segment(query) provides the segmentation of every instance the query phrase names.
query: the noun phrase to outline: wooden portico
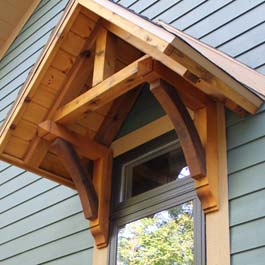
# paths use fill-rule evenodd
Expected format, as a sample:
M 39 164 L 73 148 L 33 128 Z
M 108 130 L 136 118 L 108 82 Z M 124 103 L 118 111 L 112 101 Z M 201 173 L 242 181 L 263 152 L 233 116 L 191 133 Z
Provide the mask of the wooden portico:
M 224 106 L 242 115 L 246 113 L 255 113 L 263 101 L 264 91 L 264 77 L 224 55 L 161 22 L 156 25 L 108 1 L 78 0 L 72 1 L 34 69 L 29 77 L 1 131 L 0 142 L 1 159 L 78 190 L 85 217 L 91 221 L 91 230 L 98 248 L 105 247 L 108 242 L 109 209 L 112 157 L 118 154 L 111 147 L 120 128 L 141 92 L 143 84 L 149 84 L 151 91 L 167 114 L 179 138 L 191 175 L 195 179 L 196 189 L 205 213 L 218 210 L 218 178 L 221 164 L 218 155 L 218 146 L 221 140 L 218 136 L 219 118 L 223 114 Z

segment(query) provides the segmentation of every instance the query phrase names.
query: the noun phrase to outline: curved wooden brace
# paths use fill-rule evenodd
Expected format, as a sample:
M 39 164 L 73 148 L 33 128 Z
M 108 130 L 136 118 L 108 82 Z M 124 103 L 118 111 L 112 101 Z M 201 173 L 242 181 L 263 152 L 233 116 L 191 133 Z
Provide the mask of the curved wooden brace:
M 73 146 L 68 142 L 60 138 L 56 138 L 53 142 L 52 149 L 56 154 L 69 173 L 78 191 L 85 217 L 90 220 L 90 230 L 95 240 L 95 243 L 98 248 L 102 248 L 108 246 L 109 230 L 109 217 L 110 205 L 111 185 L 112 163 L 113 154 L 111 149 L 105 149 L 107 150 L 104 155 L 94 161 L 93 174 L 93 184 L 90 177 L 86 172 L 81 164 L 79 157 Z
M 91 179 L 86 172 L 81 164 L 80 160 L 75 150 L 71 144 L 64 140 L 58 138 L 53 141 L 52 147 L 53 151 L 55 151 L 58 157 L 62 163 L 69 173 L 78 191 L 82 206 L 84 214 L 87 219 L 95 219 L 98 215 L 98 198 Z
M 150 84 L 150 88 L 153 94 L 159 102 L 160 104 L 171 120 L 173 124 L 177 134 L 184 153 L 184 155 L 192 177 L 195 179 L 199 179 L 207 174 L 206 173 L 205 156 L 204 149 L 197 131 L 195 126 L 186 108 L 178 94 L 175 88 L 170 85 L 165 81 L 160 79 L 158 79 L 151 83 Z

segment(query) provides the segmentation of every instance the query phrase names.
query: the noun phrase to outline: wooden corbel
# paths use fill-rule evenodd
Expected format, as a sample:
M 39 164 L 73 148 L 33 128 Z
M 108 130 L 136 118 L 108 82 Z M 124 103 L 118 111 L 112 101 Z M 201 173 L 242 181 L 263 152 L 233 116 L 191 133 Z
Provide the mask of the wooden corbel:
M 150 84 L 150 88 L 153 94 L 159 102 L 162 107 L 169 117 L 172 122 L 177 134 L 184 153 L 185 158 L 190 171 L 191 175 L 194 179 L 198 179 L 205 176 L 206 172 L 205 163 L 205 155 L 203 147 L 195 126 L 186 108 L 178 94 L 175 88 L 163 80 L 158 79 Z
M 207 101 L 207 106 L 195 111 L 195 125 L 193 122 L 186 108 L 174 87 L 159 78 L 150 84 L 150 89 L 158 101 L 169 117 L 175 129 L 182 147 L 187 164 L 189 166 L 191 177 L 195 179 L 195 186 L 197 194 L 201 202 L 203 210 L 206 213 L 214 211 L 218 209 L 218 168 L 217 137 L 217 116 L 216 103 L 210 100 Z
M 98 198 L 93 184 L 90 176 L 88 176 L 81 163 L 78 155 L 72 145 L 66 141 L 58 138 L 53 141 L 52 145 L 52 149 L 60 160 L 69 173 L 74 183 L 79 195 L 85 217 L 90 220 L 95 219 L 98 215 Z
M 90 230 L 95 239 L 95 243 L 98 248 L 106 247 L 108 245 L 109 223 L 110 200 L 111 186 L 112 162 L 112 150 L 98 143 L 91 140 L 86 137 L 80 136 L 68 130 L 61 125 L 56 124 L 52 121 L 46 121 L 38 125 L 38 136 L 47 141 L 51 142 L 52 151 L 55 152 L 58 157 L 68 172 L 72 179 L 78 192 L 86 219 L 90 220 Z M 83 167 L 79 157 L 81 155 L 93 161 L 93 179 Z

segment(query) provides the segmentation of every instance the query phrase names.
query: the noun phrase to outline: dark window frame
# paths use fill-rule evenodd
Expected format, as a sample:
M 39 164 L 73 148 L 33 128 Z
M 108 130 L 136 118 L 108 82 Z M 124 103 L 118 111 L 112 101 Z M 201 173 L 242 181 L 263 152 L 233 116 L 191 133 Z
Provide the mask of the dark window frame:
M 125 154 L 120 156 L 114 160 L 112 191 L 111 223 L 110 232 L 109 265 L 116 265 L 117 241 L 119 228 L 126 224 L 163 210 L 171 208 L 189 201 L 193 201 L 194 211 L 194 265 L 205 265 L 205 228 L 204 215 L 199 200 L 195 191 L 193 179 L 189 178 L 180 179 L 174 182 L 167 183 L 162 186 L 153 189 L 141 194 L 126 199 L 127 195 L 121 193 L 122 187 L 124 183 L 126 168 L 131 167 L 139 162 L 159 155 L 175 148 L 179 146 L 179 142 L 176 138 L 175 134 L 169 133 L 158 138 L 130 151 Z M 125 197 L 125 201 L 119 202 Z

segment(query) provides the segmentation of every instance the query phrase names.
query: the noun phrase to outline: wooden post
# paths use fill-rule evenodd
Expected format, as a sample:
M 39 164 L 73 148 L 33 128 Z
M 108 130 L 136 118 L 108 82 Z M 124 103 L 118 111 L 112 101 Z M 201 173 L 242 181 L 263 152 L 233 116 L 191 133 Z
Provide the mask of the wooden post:
M 95 58 L 94 65 L 93 79 L 92 86 L 94 86 L 98 84 L 110 76 L 115 72 L 115 59 L 116 55 L 115 42 L 114 36 L 112 34 L 102 27 L 103 28 L 100 28 L 97 35 L 96 46 Z
M 94 220 L 91 221 L 90 226 L 90 230 L 95 239 L 95 243 L 98 248 L 102 248 L 108 246 L 109 230 L 109 222 L 110 204 L 111 186 L 112 164 L 113 155 L 111 150 L 105 154 L 105 156 L 95 161 L 94 160 L 93 177 L 93 183 L 99 198 L 98 209 L 98 217 Z
M 182 147 L 187 164 L 188 164 L 191 175 L 194 179 L 198 179 L 205 176 L 206 172 L 205 163 L 205 155 L 203 147 L 195 126 L 185 106 L 179 96 L 175 88 L 170 85 L 166 82 L 160 79 L 158 79 L 150 84 L 150 88 L 153 94 L 156 98 L 171 120 L 173 124 L 179 138 L 180 143 Z
M 218 125 L 217 106 L 215 102 L 210 102 L 206 107 L 195 112 L 195 123 L 200 136 L 205 148 L 206 160 L 206 176 L 203 178 L 195 181 L 195 186 L 197 194 L 201 201 L 202 207 L 205 213 L 214 211 L 218 209 L 218 180 L 219 176 L 218 169 L 218 136 L 217 138 L 218 130 Z
M 217 103 L 217 136 L 218 150 L 217 152 L 218 156 L 218 160 L 217 164 L 219 177 L 216 184 L 220 195 L 219 198 L 219 206 L 218 211 L 213 212 L 206 214 L 206 231 L 207 251 L 206 249 L 207 256 L 207 260 L 208 264 L 221 265 L 230 265 L 230 241 L 229 234 L 230 236 L 229 225 L 229 212 L 228 189 L 227 162 L 226 138 L 225 115 L 225 111 L 224 107 L 222 103 Z

